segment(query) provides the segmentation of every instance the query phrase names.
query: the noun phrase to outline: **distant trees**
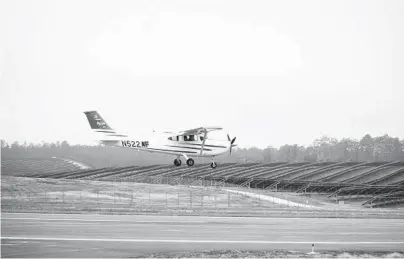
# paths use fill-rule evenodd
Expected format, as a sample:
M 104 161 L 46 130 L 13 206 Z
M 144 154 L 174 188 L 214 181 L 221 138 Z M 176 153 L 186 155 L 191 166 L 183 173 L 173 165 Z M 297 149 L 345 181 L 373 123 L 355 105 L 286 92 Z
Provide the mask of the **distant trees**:
M 61 148 L 69 148 L 70 146 L 67 141 L 63 141 L 60 145 Z
M 271 162 L 273 158 L 277 156 L 278 150 L 275 148 L 271 146 L 268 146 L 268 147 L 263 150 L 262 149 L 263 161 L 261 162 Z
M 7 142 L 5 140 L 1 139 L 1 149 L 6 148 L 8 148 L 9 147 Z
M 11 148 L 13 149 L 17 149 L 21 147 L 22 146 L 20 146 L 18 141 L 16 141 L 12 143 Z
M 217 157 L 217 162 L 235 162 L 239 163 L 260 162 L 266 163 L 275 162 L 299 162 L 334 161 L 338 162 L 345 161 L 390 161 L 397 160 L 404 161 L 404 139 L 401 140 L 387 135 L 373 137 L 367 134 L 359 140 L 344 138 L 340 140 L 327 136 L 323 136 L 314 140 L 312 144 L 306 147 L 294 144 L 286 144 L 278 148 L 270 146 L 262 149 L 256 147 L 248 148 L 239 148 L 235 149 L 231 156 L 221 156 Z M 85 163 L 95 167 L 116 166 L 162 164 L 172 163 L 172 156 L 153 154 L 118 148 L 98 146 L 71 145 L 66 141 L 52 143 L 48 143 L 44 141 L 35 144 L 26 142 L 22 143 L 16 141 L 9 145 L 5 140 L 1 140 L 2 156 L 3 159 L 15 159 L 27 157 L 43 158 L 48 157 L 57 157 L 73 159 L 77 161 Z M 209 162 L 209 159 L 204 159 L 205 164 Z
M 307 161 L 311 162 L 320 161 L 333 161 L 337 162 L 348 161 L 404 161 L 404 140 L 385 135 L 376 137 L 367 134 L 359 140 L 360 141 L 348 138 L 344 138 L 340 140 L 326 136 L 315 139 L 312 144 L 306 147 L 297 145 L 284 145 L 278 148 L 268 147 L 261 150 L 262 156 L 261 162 L 300 162 Z M 236 158 L 230 159 L 234 162 L 251 162 L 261 158 L 253 154 L 257 154 L 257 148 L 239 149 L 233 153 Z M 256 159 L 251 159 L 253 157 Z

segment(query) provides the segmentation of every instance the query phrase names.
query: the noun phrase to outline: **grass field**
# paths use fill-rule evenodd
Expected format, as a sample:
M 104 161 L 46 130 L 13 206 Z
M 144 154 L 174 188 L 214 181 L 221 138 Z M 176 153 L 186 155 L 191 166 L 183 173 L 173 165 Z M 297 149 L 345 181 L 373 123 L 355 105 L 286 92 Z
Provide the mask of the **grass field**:
M 346 210 L 342 208 L 325 206 L 314 209 L 290 207 L 286 205 L 278 204 L 259 198 L 250 197 L 242 194 L 230 193 L 220 188 L 212 188 L 196 186 L 157 184 L 150 184 L 127 182 L 117 182 L 82 180 L 64 179 L 51 179 L 4 176 L 2 180 L 2 212 L 9 212 L 74 213 L 111 213 L 128 214 L 155 213 L 179 215 L 211 215 L 244 216 L 289 217 L 365 217 L 404 218 L 404 211 L 398 210 L 367 209 L 363 210 Z M 287 199 L 292 198 L 294 202 L 305 201 L 291 195 L 277 193 L 279 197 Z M 244 191 L 252 192 L 252 189 L 245 189 Z M 317 205 L 321 205 L 321 203 L 310 202 Z
M 322 207 L 323 206 L 335 205 L 335 202 L 333 203 L 329 201 L 325 200 L 321 201 L 317 199 L 313 198 L 309 195 L 304 195 L 303 193 L 285 192 L 274 192 L 276 191 L 257 189 L 252 188 L 247 191 L 254 193 L 268 195 L 274 197 L 287 200 L 292 202 L 311 205 L 316 206 Z M 231 188 L 227 188 L 225 189 L 241 190 L 241 188 L 229 187 Z
M 2 178 L 2 209 L 10 209 L 18 207 L 30 207 L 34 206 L 38 208 L 51 209 L 59 207 L 70 208 L 100 208 L 122 208 L 133 209 L 142 207 L 155 208 L 159 207 L 163 208 L 233 208 L 250 209 L 255 206 L 266 207 L 276 207 L 276 204 L 255 199 L 239 195 L 228 193 L 219 189 L 211 188 L 196 188 L 184 186 L 180 186 L 148 184 L 125 182 L 115 182 L 80 180 L 30 178 L 6 176 Z

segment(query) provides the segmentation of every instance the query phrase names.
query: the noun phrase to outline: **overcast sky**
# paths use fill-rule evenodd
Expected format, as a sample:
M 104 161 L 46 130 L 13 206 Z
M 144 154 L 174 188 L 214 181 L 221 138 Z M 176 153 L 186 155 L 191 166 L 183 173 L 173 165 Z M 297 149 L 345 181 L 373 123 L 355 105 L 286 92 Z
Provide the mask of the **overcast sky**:
M 98 110 L 111 126 L 136 136 L 140 136 L 153 130 L 182 129 L 211 125 L 224 127 L 224 132 L 236 137 L 240 147 L 256 146 L 263 148 L 270 145 L 277 147 L 285 143 L 306 145 L 322 135 L 359 138 L 365 134 L 404 137 L 404 0 L 327 1 L 233 1 L 149 1 L 55 1 L 23 1 L 9 0 L 0 2 L 0 137 L 9 141 L 46 141 L 67 140 L 73 143 L 91 143 L 91 132 L 83 111 Z

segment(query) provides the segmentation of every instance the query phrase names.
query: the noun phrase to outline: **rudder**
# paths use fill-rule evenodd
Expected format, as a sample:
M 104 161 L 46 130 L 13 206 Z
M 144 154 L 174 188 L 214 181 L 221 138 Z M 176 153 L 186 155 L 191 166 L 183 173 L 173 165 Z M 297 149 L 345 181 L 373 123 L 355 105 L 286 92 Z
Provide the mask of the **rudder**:
M 91 128 L 97 135 L 97 141 L 98 141 L 102 144 L 110 146 L 120 146 L 120 145 L 122 138 L 127 138 L 128 136 L 124 134 L 120 134 L 116 132 L 113 128 L 111 128 L 101 116 L 98 112 L 93 110 L 94 111 L 89 111 L 83 112 L 86 116 Z
M 95 130 L 107 130 L 111 131 L 113 130 L 105 121 L 99 114 L 97 111 L 87 111 L 83 113 L 85 114 L 87 118 L 91 128 Z

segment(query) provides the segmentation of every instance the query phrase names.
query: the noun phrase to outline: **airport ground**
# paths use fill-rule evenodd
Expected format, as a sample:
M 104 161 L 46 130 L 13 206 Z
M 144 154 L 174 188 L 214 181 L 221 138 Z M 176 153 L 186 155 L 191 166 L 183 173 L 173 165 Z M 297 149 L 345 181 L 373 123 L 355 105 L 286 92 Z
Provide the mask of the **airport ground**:
M 138 257 L 161 253 L 170 253 L 191 252 L 211 250 L 248 250 L 271 251 L 277 250 L 300 251 L 306 254 L 310 252 L 313 243 L 316 252 L 337 251 L 344 251 L 355 252 L 364 251 L 368 253 L 383 252 L 404 252 L 404 219 L 347 219 L 303 218 L 257 218 L 231 217 L 167 216 L 59 214 L 2 213 L 2 257 L 81 257 Z
M 346 208 L 329 210 L 329 204 L 323 204 L 319 201 L 309 201 L 311 205 L 321 206 L 321 210 L 290 207 L 280 204 L 271 204 L 271 200 L 259 200 L 243 195 L 229 194 L 220 189 L 198 188 L 190 186 L 181 186 L 78 180 L 25 178 L 17 177 L 2 177 L 2 188 L 1 258 L 64 257 L 74 258 L 117 257 L 228 257 L 307 257 L 349 258 L 353 254 L 369 254 L 386 258 L 404 258 L 404 215 L 400 209 L 357 210 L 354 205 L 350 211 Z M 294 196 L 283 194 L 281 198 L 299 200 Z M 310 254 L 313 244 L 315 253 Z M 133 196 L 132 190 L 137 190 Z

